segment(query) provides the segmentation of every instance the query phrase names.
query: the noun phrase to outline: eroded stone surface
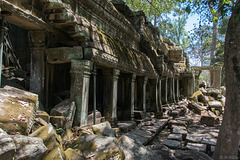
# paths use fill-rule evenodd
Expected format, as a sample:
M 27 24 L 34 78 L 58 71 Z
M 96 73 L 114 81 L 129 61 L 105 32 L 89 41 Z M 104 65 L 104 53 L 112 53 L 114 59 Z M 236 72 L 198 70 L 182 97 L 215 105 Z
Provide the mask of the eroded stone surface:
M 64 150 L 63 150 L 61 138 L 56 134 L 56 132 L 51 124 L 49 124 L 46 126 L 41 127 L 30 135 L 32 137 L 38 137 L 42 139 L 43 141 L 43 142 L 48 149 L 46 152 L 47 153 L 43 155 L 43 159 L 55 159 L 64 160 L 65 158 Z
M 12 138 L 4 131 L 0 128 L 0 159 L 6 160 L 8 159 L 12 159 L 16 151 L 16 147 L 14 142 Z
M 95 134 L 101 135 L 114 137 L 115 135 L 114 131 L 111 126 L 109 122 L 107 121 L 99 124 L 93 125 L 92 124 L 92 128 Z
M 161 143 L 164 145 L 165 145 L 170 148 L 175 149 L 179 148 L 181 143 L 181 142 L 174 140 L 165 140 Z
M 21 134 L 26 135 L 30 132 L 31 127 L 32 127 L 35 116 L 35 113 L 38 107 L 38 95 L 33 93 L 18 89 L 13 87 L 8 86 L 4 86 L 6 87 L 0 89 L 0 128 L 1 128 L 9 132 L 20 132 Z
M 194 150 L 202 152 L 205 152 L 206 150 L 206 144 L 191 143 L 190 143 L 188 143 L 186 147 L 187 149 Z

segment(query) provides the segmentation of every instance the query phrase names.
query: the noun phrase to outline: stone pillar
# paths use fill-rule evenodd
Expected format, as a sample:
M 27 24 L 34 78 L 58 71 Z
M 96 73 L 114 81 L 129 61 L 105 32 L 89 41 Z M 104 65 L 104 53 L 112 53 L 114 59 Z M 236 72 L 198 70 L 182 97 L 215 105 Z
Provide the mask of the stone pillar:
M 212 71 L 213 75 L 213 80 L 212 87 L 215 88 L 220 89 L 221 85 L 221 77 L 222 65 L 215 65 Z
M 118 126 L 117 125 L 117 96 L 118 82 L 118 78 L 120 74 L 120 71 L 116 69 L 104 69 L 103 71 L 104 79 L 105 77 L 104 84 L 104 91 L 103 95 L 104 99 L 103 101 L 104 105 L 104 115 L 106 119 L 107 120 L 111 123 L 112 127 Z
M 176 86 L 177 85 L 176 87 L 177 91 L 176 91 L 177 103 L 179 100 L 179 95 L 180 97 L 179 88 L 179 78 L 177 78 L 176 82 L 177 82 Z
M 160 110 L 159 109 L 159 102 L 158 97 L 159 99 L 158 94 L 159 96 L 158 91 L 158 87 L 159 79 L 156 79 L 155 89 L 156 103 L 156 108 L 157 114 Z
M 162 91 L 161 86 L 162 88 L 161 84 L 161 82 L 162 84 L 161 79 L 159 79 L 158 89 L 158 93 L 159 105 L 159 110 L 163 110 L 161 109 L 162 105 Z
M 45 32 L 43 31 L 29 31 L 29 35 L 32 47 L 31 50 L 31 56 L 30 75 L 30 91 L 39 95 L 39 100 L 41 103 L 45 104 L 44 90 L 45 78 L 45 62 L 44 58 L 45 54 Z
M 165 86 L 165 101 L 167 105 L 168 103 L 168 77 L 166 77 Z
M 136 74 L 134 73 L 132 74 L 131 83 L 131 120 L 134 120 L 134 109 L 135 105 L 134 107 L 135 98 L 134 100 L 135 94 L 135 88 Z
M 74 121 L 74 126 L 82 126 L 87 125 L 88 109 L 89 94 L 89 90 L 90 76 L 92 68 L 92 62 L 87 60 L 72 60 L 71 63 L 71 72 L 70 70 L 71 76 L 71 82 L 70 99 L 76 102 L 76 111 Z
M 143 88 L 143 111 L 146 112 L 146 84 L 147 86 L 148 77 L 144 77 Z
M 195 70 L 195 79 L 194 84 L 195 82 L 194 91 L 192 92 L 195 92 L 199 90 L 199 80 L 201 72 L 201 70 Z
M 173 101 L 173 82 L 171 77 L 169 80 L 169 85 L 170 95 L 169 96 L 170 100 L 169 100 L 171 104 Z
M 173 101 L 174 103 L 176 99 L 174 98 L 176 98 L 175 93 L 175 78 L 173 76 L 172 80 L 172 84 L 173 92 Z

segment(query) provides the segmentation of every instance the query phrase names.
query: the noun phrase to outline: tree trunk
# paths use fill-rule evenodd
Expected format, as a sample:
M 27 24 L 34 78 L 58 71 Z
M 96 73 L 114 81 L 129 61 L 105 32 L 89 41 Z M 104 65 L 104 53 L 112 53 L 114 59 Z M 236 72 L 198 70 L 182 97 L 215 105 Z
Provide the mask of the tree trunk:
M 213 30 L 212 39 L 211 48 L 211 52 L 210 57 L 211 63 L 212 65 L 212 59 L 214 58 L 216 51 L 217 36 L 217 28 L 218 30 L 217 26 L 217 22 L 213 22 Z
M 238 159 L 237 155 L 238 155 L 239 142 L 240 138 L 240 93 L 240 44 L 240 21 L 236 22 L 235 19 L 237 12 L 236 10 L 233 12 L 228 25 L 228 29 L 226 35 L 225 41 L 224 60 L 226 72 L 226 103 L 225 112 L 223 118 L 222 126 L 221 126 L 214 154 L 214 160 L 223 159 Z M 236 6 L 240 5 L 238 0 Z
M 157 24 L 157 17 L 158 16 L 154 15 L 154 25 L 156 28 Z

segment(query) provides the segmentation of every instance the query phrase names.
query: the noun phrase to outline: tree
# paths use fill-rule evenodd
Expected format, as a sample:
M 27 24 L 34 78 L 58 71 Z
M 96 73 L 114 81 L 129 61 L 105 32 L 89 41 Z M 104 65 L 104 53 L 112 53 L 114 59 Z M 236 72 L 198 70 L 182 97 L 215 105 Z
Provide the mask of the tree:
M 211 42 L 211 36 L 212 28 L 209 26 L 205 24 L 206 25 L 202 25 L 201 19 L 198 26 L 195 25 L 194 29 L 193 29 L 189 35 L 190 42 L 187 50 L 192 59 L 198 59 L 200 63 L 200 66 L 208 65 L 209 63 L 209 54 L 210 50 L 209 50 Z
M 214 154 L 214 159 L 238 159 L 237 155 L 238 155 L 239 142 L 240 138 L 240 106 L 239 108 L 240 100 L 240 64 L 239 66 L 240 58 L 240 20 L 239 22 L 240 16 L 240 0 L 228 1 L 220 1 L 222 7 L 221 11 L 223 14 L 230 10 L 232 11 L 231 16 L 229 22 L 225 40 L 224 57 L 224 62 L 226 73 L 226 105 L 224 114 L 223 119 L 222 126 L 221 126 Z
M 181 4 L 182 0 L 164 0 L 159 3 L 159 0 L 125 0 L 126 4 L 134 11 L 137 11 L 142 10 L 153 24 L 154 26 L 158 26 L 161 35 L 165 38 L 169 38 L 178 45 L 181 45 L 184 50 L 187 46 L 188 40 L 187 33 L 184 28 L 186 24 L 188 16 L 188 14 L 182 8 L 183 4 Z
M 177 4 L 180 4 L 179 0 L 162 0 L 160 4 L 159 1 L 160 0 L 125 0 L 126 4 L 134 11 L 138 11 L 140 10 L 144 11 L 144 12 L 149 19 L 149 21 L 153 21 L 154 26 L 158 26 L 156 25 L 164 20 L 167 14 L 171 13 L 171 11 L 179 5 Z

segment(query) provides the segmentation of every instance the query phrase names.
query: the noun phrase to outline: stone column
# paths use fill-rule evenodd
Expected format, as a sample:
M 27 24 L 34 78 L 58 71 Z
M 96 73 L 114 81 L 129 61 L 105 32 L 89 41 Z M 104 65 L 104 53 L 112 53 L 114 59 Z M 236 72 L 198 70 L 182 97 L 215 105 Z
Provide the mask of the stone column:
M 157 114 L 160 110 L 159 109 L 159 102 L 158 97 L 159 99 L 158 94 L 159 96 L 158 91 L 158 87 L 159 79 L 156 79 L 155 89 L 156 103 L 156 108 Z
M 169 83 L 170 97 L 169 95 L 170 99 L 170 103 L 174 102 L 173 101 L 173 83 L 172 78 L 170 78 Z
M 135 88 L 136 74 L 134 73 L 132 74 L 131 83 L 131 120 L 134 120 L 134 106 L 135 108 L 134 104 L 135 98 L 134 100 L 135 94 Z
M 161 101 L 162 97 L 162 91 L 161 86 L 162 88 L 161 84 L 161 82 L 162 84 L 161 79 L 159 79 L 158 90 L 158 95 L 159 103 L 159 107 L 160 109 L 158 110 L 161 110 L 162 104 L 162 99 Z
M 165 86 L 165 101 L 167 105 L 168 103 L 168 77 L 166 77 Z
M 179 78 L 177 78 L 176 83 L 177 81 L 177 86 L 176 87 L 177 91 L 176 91 L 177 103 L 179 100 L 179 95 L 180 97 L 179 88 Z
M 103 99 L 104 107 L 104 115 L 106 119 L 107 120 L 111 123 L 112 127 L 118 126 L 117 125 L 117 98 L 118 80 L 118 76 L 120 75 L 120 71 L 116 69 L 105 69 L 104 68 L 103 73 L 105 79 L 104 84 L 104 101 Z
M 174 103 L 176 99 L 174 98 L 176 98 L 175 93 L 175 78 L 173 76 L 172 80 L 172 84 L 173 92 L 173 101 Z
M 143 111 L 146 112 L 146 84 L 147 86 L 148 77 L 144 77 L 143 88 Z
M 213 75 L 213 82 L 212 87 L 215 88 L 220 89 L 221 85 L 221 77 L 222 65 L 215 65 L 212 71 Z
M 45 32 L 43 31 L 29 31 L 29 35 L 32 47 L 31 50 L 31 55 L 30 74 L 30 91 L 34 93 L 38 94 L 40 102 L 44 104 L 45 104 L 44 90 L 45 80 L 45 62 L 44 58 L 45 54 Z
M 92 62 L 87 60 L 72 60 L 71 63 L 71 72 L 70 70 L 71 76 L 71 82 L 70 99 L 76 102 L 76 111 L 74 121 L 74 126 L 83 126 L 87 125 L 88 109 L 89 94 L 89 90 L 90 76 L 92 68 Z
M 201 70 L 195 70 L 195 82 L 194 91 L 192 92 L 195 92 L 199 90 L 199 79 L 201 72 Z

